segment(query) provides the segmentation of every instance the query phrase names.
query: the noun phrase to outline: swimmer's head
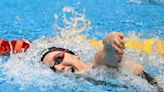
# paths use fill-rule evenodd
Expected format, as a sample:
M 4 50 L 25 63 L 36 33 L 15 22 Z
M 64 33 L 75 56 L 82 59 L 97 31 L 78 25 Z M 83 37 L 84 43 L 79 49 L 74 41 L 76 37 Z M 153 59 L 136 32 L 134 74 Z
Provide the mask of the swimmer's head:
M 83 63 L 77 55 L 76 55 L 71 51 L 67 49 L 62 48 L 50 47 L 52 48 L 48 48 L 48 49 L 43 51 L 41 59 L 42 62 L 43 60 L 43 63 L 48 65 L 52 70 L 62 72 L 80 72 L 86 69 L 86 64 Z

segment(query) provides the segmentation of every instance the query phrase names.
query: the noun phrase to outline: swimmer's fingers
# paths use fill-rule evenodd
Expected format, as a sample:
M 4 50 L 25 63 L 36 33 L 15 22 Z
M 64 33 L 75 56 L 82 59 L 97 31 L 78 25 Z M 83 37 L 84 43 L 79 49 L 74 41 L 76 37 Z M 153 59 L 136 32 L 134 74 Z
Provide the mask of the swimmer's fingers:
M 123 49 L 118 48 L 116 45 L 112 45 L 112 47 L 116 50 L 118 62 L 121 62 L 123 55 Z
M 111 42 L 112 42 L 118 46 L 120 48 L 124 49 L 125 48 L 124 43 L 125 45 L 124 38 L 124 34 L 120 32 L 113 32 L 109 35 L 110 37 Z
M 119 48 L 125 49 L 125 43 L 124 39 L 117 39 L 116 38 L 115 43 Z
M 125 49 L 125 43 L 124 39 L 121 39 L 120 42 L 121 43 L 123 47 L 121 48 Z
M 122 40 L 124 38 L 124 34 L 120 32 L 119 31 L 119 35 Z
M 121 49 L 117 46 L 113 44 L 112 46 L 116 51 L 117 54 L 123 54 L 123 49 Z
M 121 41 L 120 39 L 115 39 L 113 43 L 119 48 L 122 49 L 124 49 L 124 45 Z
M 123 49 L 125 49 L 125 45 L 124 34 L 123 33 L 119 33 L 119 37 L 118 40 L 120 41 L 120 45 L 121 44 Z
M 103 38 L 103 44 L 107 46 L 109 45 L 116 45 L 118 48 L 123 49 L 125 48 L 124 44 L 125 42 L 124 41 L 124 37 L 123 33 L 117 32 L 111 32 L 111 33 Z M 116 46 L 114 46 L 114 47 L 115 47 Z

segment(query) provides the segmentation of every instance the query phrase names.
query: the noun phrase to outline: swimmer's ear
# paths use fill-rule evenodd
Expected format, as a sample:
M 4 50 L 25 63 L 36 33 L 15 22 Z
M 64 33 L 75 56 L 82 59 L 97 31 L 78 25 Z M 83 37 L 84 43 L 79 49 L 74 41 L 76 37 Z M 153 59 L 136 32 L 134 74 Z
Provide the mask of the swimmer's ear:
M 163 90 L 163 91 L 160 92 L 163 92 L 164 91 L 164 79 L 164 75 L 160 75 L 160 76 L 155 77 L 155 79 L 157 82 L 157 83 L 160 88 L 160 90 Z

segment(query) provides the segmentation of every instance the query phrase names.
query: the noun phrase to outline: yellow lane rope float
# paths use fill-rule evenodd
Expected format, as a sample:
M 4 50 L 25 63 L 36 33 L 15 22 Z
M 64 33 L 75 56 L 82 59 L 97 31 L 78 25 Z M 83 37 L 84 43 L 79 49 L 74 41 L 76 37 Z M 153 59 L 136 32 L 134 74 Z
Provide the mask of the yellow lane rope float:
M 164 56 L 164 41 L 155 39 L 155 38 L 148 39 L 144 39 L 136 38 L 135 39 L 131 38 L 125 38 L 126 44 L 125 42 L 125 47 L 136 49 L 146 53 L 149 54 L 154 51 L 155 51 L 159 54 L 163 56 Z M 88 40 L 91 45 L 95 48 L 97 48 L 102 45 L 102 41 L 100 40 L 97 41 L 96 39 L 92 39 Z

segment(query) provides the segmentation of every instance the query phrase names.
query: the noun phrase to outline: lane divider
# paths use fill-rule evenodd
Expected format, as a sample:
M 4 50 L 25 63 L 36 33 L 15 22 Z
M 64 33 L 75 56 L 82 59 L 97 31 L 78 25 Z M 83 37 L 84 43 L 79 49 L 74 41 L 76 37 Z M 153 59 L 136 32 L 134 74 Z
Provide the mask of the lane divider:
M 125 38 L 126 44 L 125 42 L 125 47 L 130 48 L 136 49 L 148 54 L 153 53 L 151 52 L 155 51 L 159 54 L 163 56 L 164 56 L 164 41 L 155 39 L 156 38 L 146 39 L 141 39 L 137 38 L 135 39 L 129 38 Z M 9 55 L 12 50 L 13 52 L 11 53 L 16 53 L 24 51 L 24 52 L 30 47 L 29 43 L 28 43 L 24 40 L 15 40 L 11 41 L 11 42 L 6 40 L 0 39 L 0 55 Z M 87 41 L 95 48 L 99 48 L 97 47 L 102 46 L 102 40 L 90 39 Z M 11 43 L 11 47 L 10 45 Z
M 27 43 L 23 40 L 15 40 L 11 41 L 11 42 L 6 40 L 0 39 L 0 55 L 9 55 L 11 53 L 16 53 L 24 51 L 24 52 L 30 47 L 29 43 Z
M 163 56 L 164 56 L 164 41 L 155 39 L 156 38 L 146 39 L 142 39 L 138 38 L 134 39 L 130 38 L 125 38 L 126 44 L 125 42 L 125 47 L 130 48 L 136 49 L 146 53 L 149 54 L 153 52 L 151 51 L 155 51 L 159 54 Z M 102 45 L 102 41 L 100 40 L 98 40 L 98 41 L 94 39 L 89 39 L 91 40 L 88 40 L 91 45 L 95 48 L 97 48 Z

